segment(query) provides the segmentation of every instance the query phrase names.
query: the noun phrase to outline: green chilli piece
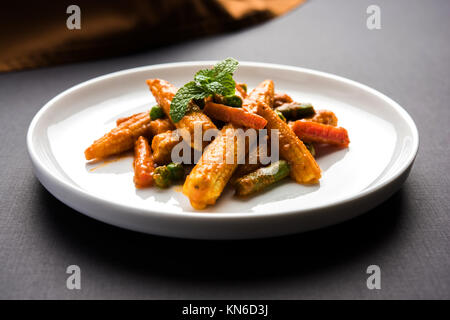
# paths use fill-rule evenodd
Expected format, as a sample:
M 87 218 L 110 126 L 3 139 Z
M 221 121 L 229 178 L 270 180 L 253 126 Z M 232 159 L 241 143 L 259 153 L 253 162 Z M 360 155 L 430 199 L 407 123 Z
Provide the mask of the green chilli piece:
M 287 122 L 286 117 L 282 114 L 284 113 L 279 112 L 281 111 L 275 110 L 276 114 L 285 122 Z
M 248 88 L 246 83 L 239 83 L 239 86 L 247 93 Z
M 317 156 L 316 155 L 316 153 L 314 145 L 311 143 L 304 142 L 304 143 L 306 147 L 310 152 L 313 157 Z
M 177 163 L 171 163 L 167 165 L 155 168 L 153 175 L 154 181 L 157 186 L 161 188 L 166 188 L 170 186 L 174 182 L 181 180 L 184 176 L 184 169 L 182 165 Z
M 151 120 L 155 120 L 161 118 L 163 118 L 165 115 L 163 109 L 158 105 L 156 105 L 152 107 L 150 111 L 150 116 Z
M 237 108 L 241 108 L 242 106 L 243 101 L 242 100 L 239 96 L 235 95 L 225 96 L 215 94 L 213 98 L 214 102 Z
M 224 99 L 224 104 L 229 106 L 237 108 L 241 108 L 243 103 L 242 99 L 238 96 L 236 95 L 232 95 L 230 96 L 225 96 Z
M 258 192 L 275 183 L 283 179 L 289 175 L 290 171 L 290 167 L 287 161 L 283 160 L 280 160 L 266 167 L 260 168 L 255 171 L 240 178 L 236 180 L 235 189 L 236 187 L 236 194 L 239 196 L 246 196 Z
M 299 103 L 295 102 L 293 103 L 284 104 L 281 106 L 276 108 L 275 111 L 277 111 L 281 112 L 286 119 L 292 121 L 298 120 L 300 119 L 313 117 L 315 115 L 315 111 L 312 105 L 308 103 Z

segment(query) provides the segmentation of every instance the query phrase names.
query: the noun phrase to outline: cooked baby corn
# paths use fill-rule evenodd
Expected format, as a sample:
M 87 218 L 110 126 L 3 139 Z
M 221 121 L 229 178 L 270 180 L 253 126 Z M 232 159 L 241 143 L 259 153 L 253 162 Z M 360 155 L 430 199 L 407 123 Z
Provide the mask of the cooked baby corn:
M 165 118 L 167 119 L 159 119 L 151 120 L 149 128 L 149 133 L 153 136 L 166 131 L 172 130 L 176 129 L 172 123 L 169 119 Z M 129 120 L 130 119 L 139 115 L 148 114 L 148 111 L 136 114 L 127 117 L 123 117 L 116 120 L 116 125 L 118 126 L 122 123 Z
M 159 119 L 153 120 L 150 122 L 149 129 L 151 136 L 155 136 L 161 133 L 165 132 L 176 129 L 170 120 L 166 118 L 167 119 Z
M 203 154 L 201 159 L 194 168 L 191 173 L 187 178 L 183 188 L 183 193 L 189 197 L 192 206 L 197 209 L 202 209 L 209 205 L 214 204 L 232 175 L 237 166 L 237 155 L 236 128 L 231 124 L 227 124 L 222 130 L 220 136 L 215 139 L 208 147 Z M 244 99 L 243 104 L 243 108 L 247 111 L 255 114 L 260 102 L 273 104 L 274 88 L 272 81 L 267 80 L 261 84 L 258 88 L 254 89 L 251 94 Z M 232 138 L 235 145 L 233 148 L 226 148 L 227 143 L 230 144 Z M 231 157 L 235 158 L 230 164 L 225 160 Z M 230 156 L 229 152 L 235 152 Z
M 279 133 L 279 140 L 280 156 L 291 163 L 291 175 L 297 183 L 316 183 L 321 176 L 320 169 L 315 160 L 305 146 L 290 128 L 287 123 L 280 118 L 276 112 L 272 109 L 274 101 L 274 85 L 272 80 L 266 80 L 262 82 L 252 91 L 244 102 L 243 107 L 250 112 L 254 112 L 263 117 L 268 121 L 266 127 L 269 131 L 269 137 L 271 134 L 270 130 L 277 129 Z
M 180 133 L 186 141 L 189 135 L 190 138 L 189 142 L 192 147 L 197 149 L 206 147 L 209 142 L 205 141 L 196 144 L 194 140 L 194 126 L 197 125 L 201 127 L 203 133 L 209 129 L 216 129 L 216 127 L 207 115 L 206 115 L 200 111 L 191 111 L 186 114 L 179 122 L 175 123 L 175 128 L 180 129 Z M 166 115 L 170 118 L 170 104 L 177 91 L 177 88 L 165 80 L 157 79 L 147 79 L 147 83 L 158 104 L 162 107 Z
M 90 147 L 85 150 L 85 156 L 86 160 L 99 159 L 103 158 L 129 150 L 133 148 L 135 142 L 139 136 L 148 136 L 150 132 L 150 118 L 148 112 L 145 112 L 134 115 L 129 119 L 120 123 L 120 124 L 102 137 L 94 142 Z
M 196 209 L 203 209 L 208 205 L 213 205 L 222 192 L 237 166 L 237 144 L 236 129 L 231 123 L 222 128 L 219 135 L 213 141 L 205 150 L 201 158 L 188 176 L 183 186 L 183 192 L 189 199 L 192 206 Z
M 142 113 L 134 114 L 133 115 L 119 118 L 116 121 L 116 126 L 118 126 L 122 123 L 131 119 L 132 118 L 144 113 L 143 111 Z
M 273 80 L 265 80 L 250 92 L 246 83 L 239 83 L 233 78 L 239 62 L 232 58 L 228 58 L 207 69 L 199 70 L 191 80 L 178 89 L 166 80 L 149 78 L 146 82 L 157 103 L 148 111 L 117 119 L 115 128 L 93 143 L 85 152 L 86 160 L 100 159 L 134 148 L 134 182 L 137 189 L 153 185 L 162 188 L 168 188 L 175 182 L 184 180 L 182 191 L 188 198 L 193 208 L 199 210 L 215 204 L 228 183 L 236 189 L 235 195 L 246 196 L 260 191 L 289 176 L 298 183 L 305 184 L 317 183 L 321 177 L 321 170 L 315 160 L 315 147 L 320 148 L 322 144 L 348 147 L 349 141 L 347 130 L 337 127 L 337 118 L 332 111 L 316 111 L 312 105 L 294 102 L 289 94 L 275 92 Z
M 314 158 L 300 139 L 299 139 L 286 122 L 281 119 L 274 110 L 264 103 L 261 103 L 257 108 L 259 115 L 265 118 L 268 122 L 266 127 L 269 129 L 269 136 L 271 130 L 277 129 L 279 134 L 279 149 L 281 157 L 289 162 L 291 166 L 291 176 L 297 183 L 317 183 L 321 175 L 321 170 Z
M 151 150 L 147 139 L 140 135 L 135 144 L 134 157 L 134 161 L 133 165 L 134 169 L 134 181 L 136 188 L 142 188 L 151 186 L 153 183 L 153 179 L 152 175 L 154 170 L 154 164 L 152 158 Z
M 175 129 L 172 123 L 169 119 L 158 119 L 151 121 L 148 111 L 117 119 L 116 123 L 117 127 L 112 130 L 101 138 L 95 141 L 85 152 L 85 156 L 87 160 L 100 159 L 132 149 L 134 143 L 139 136 L 150 137 L 166 131 Z
M 262 82 L 256 87 L 252 90 L 243 103 L 243 108 L 247 111 L 253 113 L 257 113 L 258 106 L 261 102 L 266 104 L 272 108 L 274 101 L 274 84 L 272 80 L 266 80 Z
M 171 155 L 172 150 L 176 145 L 182 141 L 181 137 L 172 131 L 168 131 L 161 133 L 154 136 L 152 142 L 153 158 L 155 162 L 160 165 L 168 164 L 168 163 L 172 162 Z
M 266 80 L 261 83 L 247 95 L 243 102 L 243 109 L 248 112 L 256 114 L 258 107 L 259 103 L 266 103 L 273 104 L 274 98 L 274 85 L 272 80 Z M 258 160 L 256 164 L 244 163 L 246 164 L 240 164 L 236 170 L 235 177 L 239 177 L 243 175 L 247 174 L 261 167 L 262 166 L 259 160 L 259 150 L 257 150 Z M 246 153 L 248 157 L 248 146 L 246 143 Z M 258 149 L 263 145 L 259 144 Z

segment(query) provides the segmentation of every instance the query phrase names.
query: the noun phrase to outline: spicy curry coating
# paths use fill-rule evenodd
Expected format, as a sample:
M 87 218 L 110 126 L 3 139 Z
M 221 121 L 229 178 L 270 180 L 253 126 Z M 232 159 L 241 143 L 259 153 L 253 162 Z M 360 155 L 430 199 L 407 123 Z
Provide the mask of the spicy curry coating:
M 272 80 L 265 80 L 258 85 L 248 96 L 243 106 L 247 111 L 256 113 L 267 120 L 267 126 L 269 137 L 272 130 L 277 130 L 279 141 L 279 150 L 281 157 L 289 162 L 291 166 L 291 177 L 298 183 L 317 183 L 321 176 L 321 170 L 314 158 L 300 139 L 296 135 L 285 121 L 280 118 L 276 112 L 272 109 L 274 101 L 274 85 Z
M 215 203 L 238 166 L 237 161 L 238 154 L 237 137 L 237 127 L 231 123 L 224 126 L 221 131 L 219 136 L 206 148 L 201 158 L 187 178 L 183 187 L 183 193 L 188 196 L 192 206 L 196 209 L 202 209 Z M 257 110 L 258 104 L 262 102 L 273 103 L 273 83 L 264 83 L 263 86 L 254 89 L 251 94 L 246 96 L 243 102 L 244 110 Z
M 181 120 L 174 124 L 183 138 L 188 141 L 193 148 L 202 149 L 209 143 L 206 141 L 201 142 L 199 147 L 194 140 L 194 127 L 197 126 L 201 127 L 203 133 L 209 129 L 217 129 L 214 124 L 208 116 L 199 110 L 192 110 L 184 115 L 184 116 Z M 167 81 L 159 79 L 147 79 L 147 83 L 151 91 L 157 102 L 162 108 L 167 116 L 171 119 L 170 114 L 170 108 L 171 102 L 178 89 Z
M 135 143 L 134 162 L 133 161 L 134 173 L 134 183 L 137 188 L 142 188 L 147 187 L 153 185 L 153 179 L 154 163 L 152 157 L 152 153 L 147 139 L 142 136 L 140 136 Z
M 85 156 L 86 160 L 99 159 L 105 158 L 109 156 L 121 153 L 132 149 L 139 136 L 150 137 L 174 128 L 169 119 L 164 119 L 150 120 L 149 112 L 143 112 L 124 118 L 118 119 L 116 127 L 99 139 L 95 141 L 92 145 L 85 150 Z
M 92 145 L 85 150 L 85 156 L 86 160 L 99 159 L 103 158 L 129 150 L 133 148 L 135 142 L 139 136 L 147 136 L 150 131 L 150 118 L 148 113 L 140 113 L 123 122 L 99 139 L 95 141 Z
M 208 205 L 213 205 L 222 192 L 237 166 L 237 138 L 234 126 L 231 124 L 224 126 L 217 137 L 209 145 L 203 153 L 201 158 L 188 176 L 183 186 L 183 192 L 189 199 L 192 206 L 196 209 L 203 209 Z

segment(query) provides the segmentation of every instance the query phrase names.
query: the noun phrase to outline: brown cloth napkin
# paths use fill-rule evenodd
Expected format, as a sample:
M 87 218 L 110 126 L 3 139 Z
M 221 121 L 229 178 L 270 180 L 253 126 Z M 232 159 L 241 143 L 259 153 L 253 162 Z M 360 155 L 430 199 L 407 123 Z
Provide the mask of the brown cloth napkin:
M 3 72 L 116 55 L 187 40 L 197 37 L 234 30 L 262 22 L 282 14 L 301 4 L 307 0 L 128 0 L 106 1 L 79 0 L 71 1 L 41 1 L 25 2 L 18 0 L 2 5 L 0 12 L 0 71 Z M 75 12 L 66 13 L 68 7 L 75 3 L 80 9 L 80 29 L 67 29 L 66 20 Z

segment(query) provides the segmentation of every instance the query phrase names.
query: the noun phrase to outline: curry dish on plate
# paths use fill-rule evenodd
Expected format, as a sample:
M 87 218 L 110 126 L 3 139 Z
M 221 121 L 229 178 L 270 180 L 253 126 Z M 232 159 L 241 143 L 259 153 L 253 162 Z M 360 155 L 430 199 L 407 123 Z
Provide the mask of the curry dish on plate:
M 188 198 L 193 208 L 201 209 L 214 204 L 228 184 L 234 187 L 236 196 L 245 197 L 259 192 L 288 177 L 300 184 L 317 184 L 321 177 L 321 170 L 314 157 L 324 145 L 331 145 L 337 148 L 347 148 L 350 142 L 346 128 L 339 127 L 336 115 L 330 110 L 317 110 L 309 103 L 294 101 L 287 93 L 275 91 L 273 80 L 264 80 L 250 92 L 245 83 L 234 82 L 233 75 L 238 66 L 238 61 L 228 57 L 210 69 L 199 70 L 192 80 L 179 89 L 164 79 L 147 79 L 147 84 L 157 103 L 148 111 L 117 119 L 115 128 L 94 142 L 85 151 L 85 160 L 100 160 L 134 149 L 134 183 L 137 188 L 159 187 L 167 188 L 174 184 L 183 183 L 182 191 Z

